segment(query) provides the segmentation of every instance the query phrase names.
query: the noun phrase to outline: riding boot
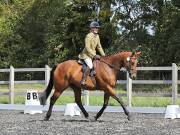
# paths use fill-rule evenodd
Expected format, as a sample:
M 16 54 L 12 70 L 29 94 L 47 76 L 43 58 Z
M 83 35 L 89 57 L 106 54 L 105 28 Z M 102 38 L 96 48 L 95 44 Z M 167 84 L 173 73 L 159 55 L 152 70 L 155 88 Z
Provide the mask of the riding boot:
M 90 69 L 88 66 L 87 66 L 84 70 L 82 79 L 80 83 L 82 83 L 80 84 L 84 86 L 88 75 L 89 75 Z

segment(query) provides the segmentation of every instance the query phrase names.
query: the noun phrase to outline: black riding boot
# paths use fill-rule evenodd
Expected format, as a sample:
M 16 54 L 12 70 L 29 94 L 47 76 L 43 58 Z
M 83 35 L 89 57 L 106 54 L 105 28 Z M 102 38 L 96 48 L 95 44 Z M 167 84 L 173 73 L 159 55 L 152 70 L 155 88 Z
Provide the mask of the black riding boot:
M 85 69 L 83 69 L 84 71 L 83 72 L 83 76 L 81 82 L 80 81 L 81 85 L 83 85 L 84 86 L 88 75 L 89 75 L 90 70 L 88 66 L 87 65 Z
M 96 72 L 94 68 L 94 66 L 90 71 L 90 75 L 91 77 L 95 76 Z

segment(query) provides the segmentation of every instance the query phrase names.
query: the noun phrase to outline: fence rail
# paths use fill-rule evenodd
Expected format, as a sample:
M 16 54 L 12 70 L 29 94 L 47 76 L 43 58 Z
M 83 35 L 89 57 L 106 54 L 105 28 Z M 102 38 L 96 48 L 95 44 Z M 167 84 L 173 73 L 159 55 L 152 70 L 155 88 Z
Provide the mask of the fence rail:
M 9 84 L 9 92 L 0 92 L 0 96 L 3 95 L 9 95 L 9 103 L 14 104 L 14 97 L 15 93 L 16 95 L 20 94 L 21 95 L 26 93 L 18 92 L 14 92 L 14 85 L 17 84 L 27 84 L 44 83 L 47 87 L 50 77 L 50 72 L 51 68 L 47 65 L 46 64 L 45 68 L 15 68 L 12 66 L 10 66 L 10 69 L 0 69 L 0 73 L 5 72 L 9 72 L 9 81 L 0 81 L 0 84 Z M 131 80 L 128 73 L 126 73 L 127 77 L 127 80 L 118 80 L 117 83 L 122 84 L 126 84 L 127 93 L 125 94 L 120 94 L 122 97 L 122 95 L 126 95 L 128 100 L 128 106 L 131 107 L 132 107 L 132 103 L 131 105 L 132 100 L 132 96 L 136 95 L 134 94 L 136 93 L 132 93 L 133 84 L 171 84 L 172 86 L 172 93 L 170 94 L 158 94 L 155 96 L 159 95 L 166 96 L 172 96 L 172 104 L 176 104 L 178 95 L 178 84 L 180 84 L 180 80 L 178 80 L 178 70 L 180 70 L 180 67 L 176 67 L 178 66 L 174 63 L 173 62 L 172 67 L 138 67 L 137 70 L 140 71 L 172 71 L 172 80 Z M 16 81 L 15 78 L 15 72 L 44 72 L 45 74 L 45 80 L 40 80 L 22 81 Z M 84 99 L 85 105 L 89 106 L 89 95 L 90 95 L 89 91 L 84 91 L 83 96 L 84 94 Z M 125 69 L 120 69 L 123 70 Z

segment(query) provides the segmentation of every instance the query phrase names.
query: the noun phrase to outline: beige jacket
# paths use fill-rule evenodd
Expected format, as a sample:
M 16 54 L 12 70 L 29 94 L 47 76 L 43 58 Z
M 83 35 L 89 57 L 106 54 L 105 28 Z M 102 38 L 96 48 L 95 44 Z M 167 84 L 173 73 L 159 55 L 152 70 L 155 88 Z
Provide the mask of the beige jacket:
M 85 47 L 81 53 L 79 54 L 79 58 L 82 59 L 90 58 L 92 59 L 94 58 L 96 54 L 96 49 L 100 54 L 102 56 L 106 55 L 105 54 L 103 50 L 100 42 L 99 35 L 97 35 L 95 36 L 91 31 L 90 33 L 86 35 L 85 42 Z

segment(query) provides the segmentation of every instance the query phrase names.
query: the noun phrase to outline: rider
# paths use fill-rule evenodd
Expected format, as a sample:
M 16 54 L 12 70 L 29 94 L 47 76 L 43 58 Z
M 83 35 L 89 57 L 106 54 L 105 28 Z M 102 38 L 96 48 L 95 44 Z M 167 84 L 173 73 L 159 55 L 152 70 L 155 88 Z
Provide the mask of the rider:
M 105 54 L 102 48 L 99 37 L 98 33 L 100 26 L 98 22 L 94 21 L 92 21 L 90 25 L 90 33 L 87 34 L 85 40 L 85 47 L 81 53 L 79 55 L 79 59 L 83 60 L 87 66 L 86 67 L 84 70 L 83 75 L 83 77 L 81 81 L 81 85 L 85 85 L 85 82 L 87 77 L 89 73 L 89 70 L 92 74 L 94 73 L 95 75 L 95 72 L 93 68 L 92 58 L 93 59 L 97 59 L 99 60 L 101 55 L 102 56 L 106 55 Z M 99 55 L 96 54 L 96 49 L 99 53 Z

